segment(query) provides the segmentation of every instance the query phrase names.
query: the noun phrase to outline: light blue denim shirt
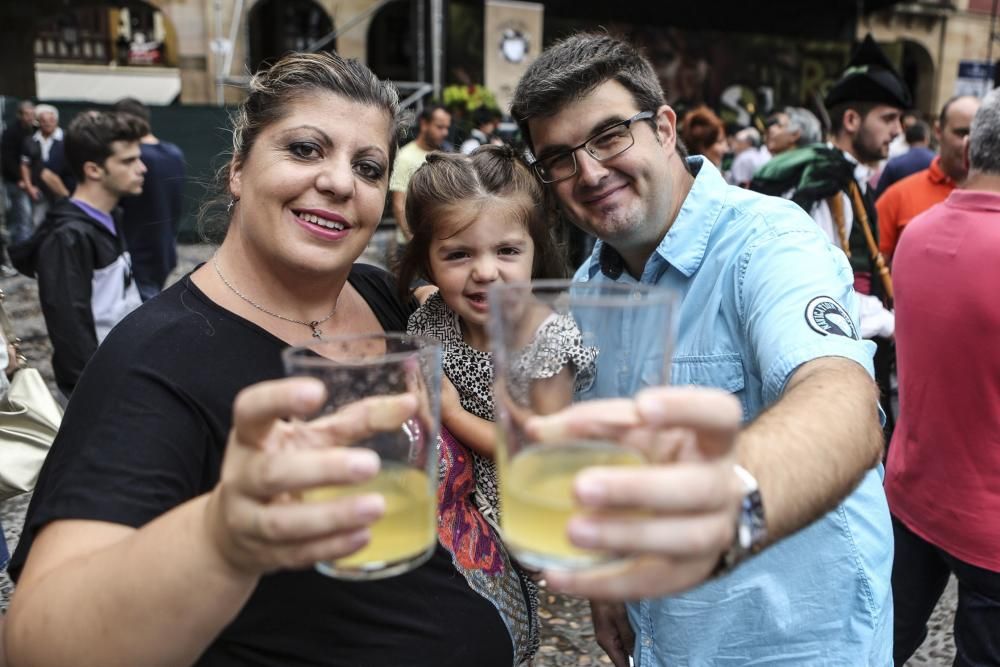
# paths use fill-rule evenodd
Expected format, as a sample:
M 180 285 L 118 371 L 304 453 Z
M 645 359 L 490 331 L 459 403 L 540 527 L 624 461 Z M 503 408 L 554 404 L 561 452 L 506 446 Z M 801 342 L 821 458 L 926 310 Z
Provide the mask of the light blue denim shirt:
M 711 164 L 699 157 L 688 158 L 697 177 L 673 225 L 646 264 L 639 282 L 629 275 L 616 252 L 600 242 L 576 275 L 577 280 L 656 284 L 675 288 L 682 295 L 671 383 L 725 388 L 739 399 L 748 422 L 777 400 L 791 375 L 804 362 L 828 355 L 855 360 L 871 373 L 874 344 L 857 338 L 858 304 L 852 272 L 843 252 L 831 245 L 808 216 L 793 203 L 728 185 Z M 693 665 L 802 665 L 885 666 L 892 664 L 892 605 L 890 583 L 893 548 L 892 531 L 879 466 L 867 473 L 856 490 L 833 511 L 723 576 L 684 594 L 629 604 L 629 617 L 636 634 L 635 658 L 638 667 Z M 650 330 L 643 336 L 623 335 L 617 341 L 601 341 L 602 349 L 636 348 L 659 333 Z M 622 382 L 620 374 L 599 375 L 596 382 Z

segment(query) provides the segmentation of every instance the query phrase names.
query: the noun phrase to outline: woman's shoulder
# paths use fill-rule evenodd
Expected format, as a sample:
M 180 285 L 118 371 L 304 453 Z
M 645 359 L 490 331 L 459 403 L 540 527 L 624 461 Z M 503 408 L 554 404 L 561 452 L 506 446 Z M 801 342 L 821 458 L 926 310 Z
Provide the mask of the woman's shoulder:
M 398 295 L 396 279 L 390 272 L 375 266 L 357 262 L 352 267 L 348 280 L 373 311 L 385 331 L 405 331 L 409 317 L 417 307 L 417 301 L 411 297 L 402 301 Z

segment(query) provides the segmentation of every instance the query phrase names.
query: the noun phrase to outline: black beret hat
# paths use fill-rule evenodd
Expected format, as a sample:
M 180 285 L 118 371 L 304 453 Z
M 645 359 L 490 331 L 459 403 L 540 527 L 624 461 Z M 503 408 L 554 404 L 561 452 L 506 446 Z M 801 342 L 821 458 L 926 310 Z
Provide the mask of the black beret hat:
M 898 75 L 880 47 L 869 33 L 852 57 L 840 79 L 830 88 L 824 100 L 824 105 L 829 109 L 844 102 L 867 102 L 884 104 L 906 110 L 912 106 L 912 98 L 906 85 Z

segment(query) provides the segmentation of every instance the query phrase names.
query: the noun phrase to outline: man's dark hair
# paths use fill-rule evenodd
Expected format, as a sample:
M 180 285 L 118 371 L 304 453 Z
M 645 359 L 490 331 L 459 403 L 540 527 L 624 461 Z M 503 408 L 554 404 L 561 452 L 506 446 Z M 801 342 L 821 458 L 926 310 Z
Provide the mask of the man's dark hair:
M 85 181 L 84 164 L 90 161 L 102 166 L 113 153 L 112 145 L 115 141 L 136 142 L 148 133 L 148 126 L 139 118 L 130 114 L 108 111 L 86 110 L 77 115 L 66 130 L 64 136 L 66 161 L 75 177 L 81 182 Z
M 149 125 L 151 119 L 149 107 L 136 98 L 130 97 L 126 97 L 117 101 L 112 107 L 113 111 L 121 113 L 126 113 L 131 114 L 140 118 Z
M 418 122 L 430 122 L 432 119 L 435 112 L 439 110 L 449 114 L 451 113 L 443 106 L 439 104 L 433 104 L 427 106 L 418 114 Z
M 854 110 L 864 119 L 876 107 L 882 103 L 876 102 L 848 102 L 839 103 L 828 110 L 830 121 L 832 134 L 837 135 L 844 127 L 843 119 L 848 110 Z
M 918 120 L 906 129 L 904 133 L 905 140 L 908 145 L 922 144 L 928 141 L 929 137 L 929 127 L 924 121 Z
M 583 97 L 607 81 L 614 80 L 630 92 L 639 111 L 656 111 L 667 102 L 658 78 L 649 61 L 632 44 L 603 33 L 581 33 L 566 38 L 542 52 L 521 78 L 515 90 L 511 106 L 511 114 L 518 124 L 528 146 L 534 148 L 527 123 L 531 118 L 551 116 L 567 105 Z M 653 118 L 650 123 L 655 126 Z

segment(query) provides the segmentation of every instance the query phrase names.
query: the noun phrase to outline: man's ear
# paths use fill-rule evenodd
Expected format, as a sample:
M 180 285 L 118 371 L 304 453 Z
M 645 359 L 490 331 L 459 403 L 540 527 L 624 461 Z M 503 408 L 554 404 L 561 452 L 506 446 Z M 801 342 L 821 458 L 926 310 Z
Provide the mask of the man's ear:
M 857 110 L 850 108 L 844 111 L 842 126 L 845 131 L 852 134 L 858 132 L 863 121 L 861 114 Z
M 658 109 L 654 118 L 656 125 L 656 136 L 659 143 L 666 148 L 672 149 L 676 143 L 676 114 L 672 108 L 668 105 L 664 104 Z
M 104 170 L 99 164 L 93 161 L 86 161 L 83 165 L 83 173 L 86 180 L 99 180 L 102 178 Z
M 970 138 L 968 134 L 963 139 L 963 166 L 967 174 L 971 168 L 970 151 L 971 147 Z

